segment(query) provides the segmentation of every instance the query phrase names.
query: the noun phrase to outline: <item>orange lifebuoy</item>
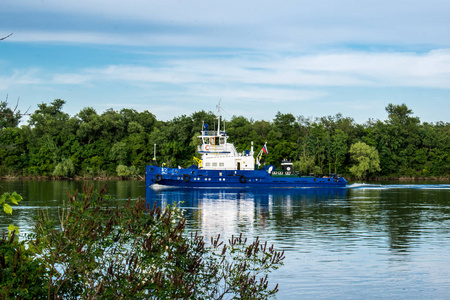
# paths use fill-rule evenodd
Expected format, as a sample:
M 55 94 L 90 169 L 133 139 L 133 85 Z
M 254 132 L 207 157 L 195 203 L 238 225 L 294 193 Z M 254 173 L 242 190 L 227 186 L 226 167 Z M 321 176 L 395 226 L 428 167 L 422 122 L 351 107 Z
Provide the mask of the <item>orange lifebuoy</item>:
M 209 146 L 211 145 L 206 145 L 205 148 L 206 151 L 209 151 Z

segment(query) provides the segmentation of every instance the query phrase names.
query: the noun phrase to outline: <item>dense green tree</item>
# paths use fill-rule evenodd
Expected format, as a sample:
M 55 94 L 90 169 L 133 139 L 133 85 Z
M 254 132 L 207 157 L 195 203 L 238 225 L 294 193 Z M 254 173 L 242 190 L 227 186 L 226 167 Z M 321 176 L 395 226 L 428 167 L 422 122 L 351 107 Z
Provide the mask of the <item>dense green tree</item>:
M 298 160 L 293 163 L 293 168 L 294 170 L 299 172 L 302 174 L 310 174 L 315 172 L 315 161 L 313 156 L 301 156 Z
M 37 175 L 51 175 L 57 163 L 61 160 L 62 148 L 63 145 L 69 135 L 67 123 L 69 119 L 69 115 L 63 112 L 62 108 L 66 101 L 60 99 L 56 99 L 49 105 L 43 103 L 38 105 L 38 108 L 30 117 L 29 123 L 31 127 L 31 136 L 28 144 L 29 162 L 29 173 Z
M 312 124 L 310 131 L 309 140 L 308 144 L 311 148 L 311 152 L 315 154 L 316 169 L 315 172 L 318 173 L 323 173 L 327 170 L 326 165 L 327 167 L 326 161 L 327 155 L 329 151 L 329 147 L 331 140 L 330 134 L 323 125 L 322 123 L 316 123 L 316 122 Z
M 350 169 L 350 172 L 355 176 L 360 179 L 365 178 L 367 175 L 381 170 L 378 152 L 375 148 L 368 145 L 362 142 L 357 142 L 351 146 L 349 151 L 351 158 L 355 163 Z
M 20 111 L 16 111 L 8 106 L 8 102 L 6 101 L 0 101 L 0 130 L 6 128 L 12 128 L 17 127 L 22 117 Z
M 76 132 L 77 138 L 78 136 L 78 141 L 82 144 L 90 144 L 92 140 L 100 139 L 102 130 L 102 125 L 101 118 L 93 108 L 88 107 L 81 110 L 76 116 L 79 121 L 79 127 Z
M 0 106 L 0 111 L 6 113 L 0 123 L 0 175 L 55 175 L 60 172 L 61 164 L 68 159 L 73 163 L 74 176 L 117 176 L 117 166 L 135 167 L 141 177 L 144 173 L 145 165 L 151 162 L 155 143 L 157 162 L 172 166 L 189 167 L 193 162 L 193 158 L 200 142 L 197 137 L 204 124 L 209 124 L 209 130 L 217 130 L 217 119 L 213 112 L 198 111 L 189 116 L 184 115 L 168 121 L 159 121 L 149 111 L 139 112 L 133 109 L 124 109 L 117 111 L 109 109 L 99 115 L 92 107 L 85 108 L 73 117 L 62 111 L 65 100 L 56 99 L 49 104 L 39 104 L 37 110 L 31 114 L 29 124 L 17 127 L 18 117 L 8 119 L 12 112 L 4 102 Z M 352 118 L 344 117 L 340 114 L 316 118 L 300 116 L 278 112 L 272 121 L 247 119 L 243 116 L 234 116 L 229 120 L 222 120 L 221 130 L 225 130 L 239 152 L 250 149 L 252 141 L 257 154 L 266 141 L 269 152 L 264 162 L 280 168 L 282 159 L 291 159 L 294 163 L 295 170 L 305 173 L 319 173 L 332 172 L 344 174 L 350 171 L 351 164 L 349 146 L 361 141 L 377 150 L 379 154 L 381 171 L 376 174 L 383 176 L 447 176 L 450 172 L 450 124 L 441 122 L 421 124 L 419 118 L 414 116 L 412 110 L 405 105 L 389 104 L 386 108 L 387 117 L 385 121 L 369 119 L 365 124 L 356 124 Z
M 112 145 L 110 152 L 110 158 L 115 161 L 116 161 L 120 164 L 125 164 L 127 161 L 127 156 L 128 152 L 126 148 L 126 143 L 122 141 L 120 141 Z
M 388 113 L 388 118 L 385 123 L 378 123 L 380 137 L 381 157 L 382 168 L 384 174 L 402 174 L 415 175 L 410 173 L 418 167 L 414 163 L 414 158 L 415 150 L 420 145 L 419 128 L 420 119 L 416 117 L 412 117 L 413 112 L 405 104 L 399 105 L 390 104 L 385 108 Z
M 8 127 L 0 130 L 0 175 L 21 175 L 26 168 L 28 155 L 26 151 L 28 143 L 28 136 L 29 132 L 26 128 Z
M 50 105 L 44 103 L 38 104 L 38 108 L 30 117 L 29 123 L 31 127 L 32 125 L 34 136 L 40 137 L 47 134 L 53 137 L 60 137 L 60 134 L 64 132 L 64 130 L 66 123 L 69 118 L 68 114 L 63 112 L 62 108 L 66 101 L 59 99 L 55 99 L 57 100 L 52 101 Z
M 293 139 L 294 136 L 295 138 L 295 126 L 296 118 L 290 113 L 284 114 L 278 111 L 273 122 L 274 126 L 279 129 L 279 130 L 282 134 L 283 139 L 287 140 L 288 139 Z
M 251 121 L 242 116 L 233 116 L 230 122 L 227 123 L 227 132 L 235 145 L 238 152 L 241 152 L 250 149 L 252 138 L 251 140 L 253 130 Z
M 335 173 L 341 170 L 345 160 L 348 150 L 347 142 L 348 136 L 344 131 L 340 129 L 336 129 L 335 133 L 332 137 L 331 147 L 330 152 L 330 170 L 332 165 Z

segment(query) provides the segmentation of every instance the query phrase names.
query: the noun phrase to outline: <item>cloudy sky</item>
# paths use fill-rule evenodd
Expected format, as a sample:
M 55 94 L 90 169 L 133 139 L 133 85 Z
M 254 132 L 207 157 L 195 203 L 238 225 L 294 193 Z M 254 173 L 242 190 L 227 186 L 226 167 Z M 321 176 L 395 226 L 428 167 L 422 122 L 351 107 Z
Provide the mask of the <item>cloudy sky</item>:
M 12 35 L 0 42 L 0 100 L 8 99 L 13 105 L 20 98 L 20 109 L 34 111 L 39 103 L 48 103 L 57 98 L 67 101 L 63 110 L 73 116 L 85 107 L 92 107 L 100 113 L 107 109 L 133 108 L 139 111 L 148 110 L 161 120 L 169 120 L 182 114 L 189 115 L 198 110 L 215 111 L 217 103 L 221 99 L 225 118 L 240 115 L 257 120 L 272 120 L 277 112 L 316 117 L 340 113 L 362 124 L 370 118 L 386 120 L 385 108 L 389 103 L 406 104 L 422 122 L 450 122 L 450 0 L 271 0 L 226 0 L 88 0 L 1 0 L 0 5 L 0 37 Z

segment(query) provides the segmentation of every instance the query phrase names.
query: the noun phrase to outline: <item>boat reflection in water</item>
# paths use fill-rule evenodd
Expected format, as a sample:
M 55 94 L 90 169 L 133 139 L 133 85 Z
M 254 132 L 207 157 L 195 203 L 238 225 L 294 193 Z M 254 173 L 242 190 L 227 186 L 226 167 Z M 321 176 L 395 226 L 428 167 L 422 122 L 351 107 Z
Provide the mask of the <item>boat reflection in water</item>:
M 188 230 L 198 230 L 205 236 L 214 236 L 220 233 L 228 238 L 232 234 L 243 232 L 250 237 L 254 234 L 261 234 L 254 230 L 264 229 L 268 219 L 278 219 L 280 212 L 283 217 L 288 217 L 292 215 L 295 207 L 307 205 L 315 205 L 319 202 L 331 202 L 345 199 L 347 192 L 346 188 L 333 188 L 281 189 L 167 189 L 157 190 L 146 187 L 146 200 L 152 207 L 154 203 L 163 207 L 176 203 L 182 208 L 187 219 Z

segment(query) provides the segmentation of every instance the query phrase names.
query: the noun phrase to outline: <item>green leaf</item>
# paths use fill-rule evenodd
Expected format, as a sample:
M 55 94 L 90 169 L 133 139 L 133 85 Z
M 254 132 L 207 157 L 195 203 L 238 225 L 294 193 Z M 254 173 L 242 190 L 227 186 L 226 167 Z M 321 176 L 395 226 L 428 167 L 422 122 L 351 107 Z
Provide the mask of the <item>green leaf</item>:
M 10 199 L 13 204 L 18 205 L 21 200 L 22 200 L 22 197 L 20 195 L 16 194 L 14 196 L 14 193 L 12 194 Z
M 22 199 L 23 201 L 23 197 L 19 194 L 15 192 L 14 191 L 11 195 L 11 202 L 17 205 L 18 205 L 18 201 L 19 203 Z
M 12 232 L 12 231 L 16 231 L 16 234 L 20 233 L 19 232 L 19 227 L 15 226 L 12 224 L 11 223 L 8 227 L 9 234 L 13 233 Z
M 5 213 L 10 214 L 12 214 L 12 208 L 9 204 L 5 203 L 4 205 L 3 203 L 3 208 Z

